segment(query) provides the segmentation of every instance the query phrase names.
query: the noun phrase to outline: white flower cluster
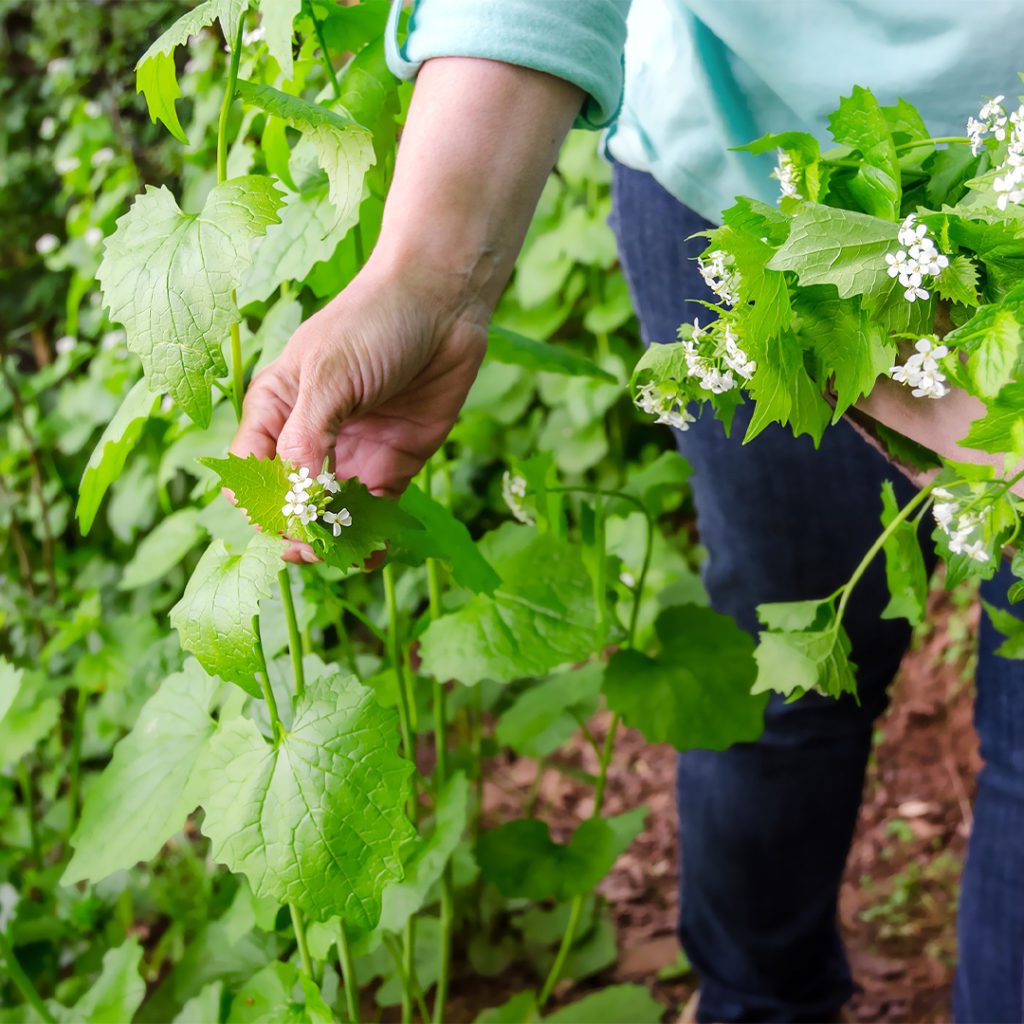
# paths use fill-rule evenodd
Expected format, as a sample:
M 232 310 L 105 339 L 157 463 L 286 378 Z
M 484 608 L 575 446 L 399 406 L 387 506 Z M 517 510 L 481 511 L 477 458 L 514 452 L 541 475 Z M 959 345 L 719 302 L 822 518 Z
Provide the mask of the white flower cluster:
M 707 285 L 722 301 L 731 306 L 735 305 L 739 300 L 740 274 L 734 266 L 734 257 L 719 250 L 715 250 L 707 256 L 698 259 L 699 272 Z
M 339 485 L 333 473 L 325 470 L 315 478 L 311 478 L 309 468 L 302 467 L 287 476 L 291 485 L 285 496 L 285 503 L 282 508 L 282 514 L 288 518 L 291 526 L 296 519 L 304 527 L 320 518 L 331 527 L 334 537 L 339 536 L 343 527 L 352 526 L 352 516 L 345 507 L 334 513 L 326 508 L 331 496 L 339 491 Z
M 779 182 L 780 188 L 779 202 L 783 198 L 803 199 L 797 187 L 798 175 L 798 169 L 793 159 L 785 150 L 779 149 L 777 154 L 778 158 L 776 167 L 771 176 Z
M 46 255 L 52 252 L 58 248 L 60 242 L 57 236 L 51 233 L 42 234 L 36 241 L 35 246 L 37 252 L 42 255 Z
M 927 235 L 927 226 L 916 224 L 916 214 L 909 214 L 898 232 L 898 242 L 906 248 L 884 255 L 888 266 L 888 275 L 893 278 L 898 277 L 900 285 L 905 289 L 904 296 L 910 302 L 929 298 L 929 292 L 922 287 L 924 277 L 937 275 L 950 264 L 948 257 L 938 252 L 935 242 Z
M 683 341 L 685 359 L 689 375 L 698 379 L 700 387 L 715 394 L 721 394 L 740 386 L 734 374 L 748 381 L 756 370 L 756 364 L 739 345 L 737 338 L 730 325 L 726 325 L 722 337 L 724 349 L 720 357 L 725 369 L 717 364 L 716 357 L 701 355 L 698 346 L 707 331 L 700 328 L 699 321 L 695 318 L 693 336 Z
M 926 397 L 936 399 L 944 397 L 948 392 L 945 375 L 939 369 L 938 362 L 948 354 L 948 346 L 936 344 L 931 338 L 920 338 L 915 345 L 915 353 L 909 357 L 903 365 L 895 365 L 889 370 L 892 380 L 911 387 L 913 396 L 917 398 Z
M 971 143 L 972 153 L 978 156 L 984 147 L 984 138 L 990 132 L 998 140 L 1003 141 L 1006 136 L 1006 127 L 1008 119 L 1004 108 L 1002 104 L 1005 97 L 1000 95 L 984 104 L 980 110 L 977 118 L 971 116 L 967 122 L 966 131 Z
M 527 482 L 522 476 L 513 474 L 507 470 L 503 473 L 502 482 L 502 498 L 516 520 L 526 525 L 534 525 L 535 521 L 525 506 L 525 499 L 527 491 Z
M 638 389 L 635 399 L 636 406 L 646 414 L 655 416 L 657 424 L 664 424 L 681 431 L 686 431 L 696 419 L 680 403 L 680 395 L 664 391 L 652 381 Z
M 1001 174 L 994 179 L 993 187 L 997 194 L 997 207 L 1004 211 L 1010 203 L 1018 204 L 1024 201 L 1024 105 L 1009 115 L 1011 126 L 1009 134 L 1008 149 L 1006 160 L 1000 167 Z
M 983 563 L 990 561 L 990 554 L 985 548 L 984 541 L 975 533 L 981 526 L 981 517 L 978 513 L 961 512 L 958 504 L 952 493 L 942 488 L 936 488 L 932 493 L 938 499 L 932 509 L 934 518 L 939 528 L 949 539 L 949 548 L 952 554 L 963 554 L 975 561 Z

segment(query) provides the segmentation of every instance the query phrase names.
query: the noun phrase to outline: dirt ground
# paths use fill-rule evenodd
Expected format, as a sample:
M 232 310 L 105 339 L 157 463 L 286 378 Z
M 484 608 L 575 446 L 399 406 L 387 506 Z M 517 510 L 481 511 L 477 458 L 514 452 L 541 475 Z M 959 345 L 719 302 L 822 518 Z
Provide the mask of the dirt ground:
M 919 630 L 894 687 L 892 707 L 878 726 L 863 807 L 841 894 L 840 915 L 858 990 L 847 1012 L 854 1021 L 933 1022 L 949 1020 L 949 991 L 956 952 L 954 923 L 959 872 L 970 827 L 973 780 L 979 764 L 971 718 L 973 647 L 978 611 L 970 595 L 939 592 L 933 593 L 930 625 Z M 606 813 L 617 814 L 644 802 L 651 811 L 646 828 L 603 883 L 600 892 L 609 901 L 617 927 L 618 964 L 575 989 L 567 982 L 557 994 L 562 1001 L 579 997 L 581 990 L 625 980 L 646 983 L 675 1015 L 694 991 L 695 977 L 679 969 L 674 933 L 677 869 L 676 818 L 673 797 L 674 752 L 669 747 L 648 745 L 639 734 L 626 729 L 620 736 L 608 787 Z M 538 813 L 550 822 L 556 838 L 563 839 L 591 809 L 589 789 L 553 767 L 540 778 Z M 535 778 L 536 765 L 523 761 L 501 767 L 485 785 L 487 816 L 518 812 Z M 469 1021 L 482 1006 L 496 1006 L 498 992 L 531 984 L 528 976 L 493 978 L 486 993 L 454 992 Z M 570 765 L 596 771 L 596 757 L 583 742 L 563 754 Z M 591 728 L 600 743 L 607 719 L 597 718 Z

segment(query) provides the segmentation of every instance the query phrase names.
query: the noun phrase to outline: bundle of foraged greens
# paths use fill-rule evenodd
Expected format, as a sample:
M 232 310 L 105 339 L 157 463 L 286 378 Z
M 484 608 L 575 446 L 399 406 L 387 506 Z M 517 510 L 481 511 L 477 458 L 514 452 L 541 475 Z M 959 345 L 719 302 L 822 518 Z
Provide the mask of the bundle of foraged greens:
M 916 526 L 930 506 L 938 551 L 947 560 L 949 586 L 969 577 L 990 578 L 1020 529 L 1019 483 L 1024 477 L 1024 379 L 1019 380 L 1024 299 L 1024 105 L 1009 113 L 1001 96 L 986 102 L 961 137 L 934 138 L 909 102 L 881 107 L 869 90 L 857 87 L 829 118 L 836 147 L 823 154 L 816 138 L 800 131 L 769 135 L 743 148 L 755 155 L 777 150 L 778 208 L 742 196 L 723 216 L 722 226 L 708 232 L 700 272 L 719 300 L 710 323 L 700 317 L 680 327 L 678 343 L 652 346 L 635 367 L 631 385 L 635 403 L 659 421 L 685 431 L 706 402 L 729 429 L 737 406 L 753 401 L 746 442 L 774 422 L 819 441 L 825 429 L 855 408 L 879 420 L 872 431 L 901 462 L 923 470 L 927 486 L 901 511 L 890 492 L 883 495 L 885 532 L 866 560 L 884 549 L 893 599 L 887 612 L 916 621 L 923 615 L 926 580 Z M 781 678 L 777 657 L 785 656 L 795 692 L 813 688 L 833 693 L 854 689 L 841 622 L 846 596 L 861 570 L 846 588 L 806 607 L 765 606 L 759 662 Z M 999 628 L 1024 629 L 1012 616 L 1002 615 Z M 1012 560 L 1016 576 L 1024 577 L 1024 557 Z M 1024 598 L 1024 583 L 1014 585 L 1010 601 Z

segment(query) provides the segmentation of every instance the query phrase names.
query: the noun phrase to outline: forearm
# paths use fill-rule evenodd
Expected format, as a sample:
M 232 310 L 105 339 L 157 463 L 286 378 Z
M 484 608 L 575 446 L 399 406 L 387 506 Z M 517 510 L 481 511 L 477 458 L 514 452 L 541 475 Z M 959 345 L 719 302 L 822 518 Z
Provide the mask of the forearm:
M 583 91 L 566 81 L 538 71 L 478 58 L 439 58 L 428 61 L 420 73 L 399 149 L 395 175 L 385 208 L 380 238 L 371 260 L 374 267 L 399 276 L 414 275 L 421 283 L 425 274 L 432 292 L 441 303 L 475 319 L 487 319 L 508 279 L 533 212 L 560 145 L 583 101 Z

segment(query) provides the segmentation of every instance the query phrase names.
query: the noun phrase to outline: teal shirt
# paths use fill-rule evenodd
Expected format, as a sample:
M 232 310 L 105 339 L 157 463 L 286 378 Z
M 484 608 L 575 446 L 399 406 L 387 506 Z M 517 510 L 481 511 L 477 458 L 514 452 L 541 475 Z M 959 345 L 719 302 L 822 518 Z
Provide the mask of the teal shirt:
M 932 0 L 925 4 L 883 0 L 489 0 L 414 0 L 405 43 L 397 39 L 397 16 L 402 0 L 394 0 L 387 58 L 396 75 L 412 79 L 425 59 L 443 56 L 477 56 L 538 69 L 573 82 L 588 94 L 579 123 L 590 128 L 606 127 L 608 154 L 626 165 L 652 173 L 675 197 L 713 221 L 740 193 L 773 202 L 777 195 L 771 159 L 729 151 L 767 132 L 804 129 L 828 145 L 827 115 L 855 84 L 870 87 L 883 105 L 903 98 L 916 105 L 934 135 L 962 135 L 966 121 L 987 97 L 1005 92 L 1009 106 L 1020 84 L 1016 73 L 1024 63 L 1024 5 L 1017 0 Z

